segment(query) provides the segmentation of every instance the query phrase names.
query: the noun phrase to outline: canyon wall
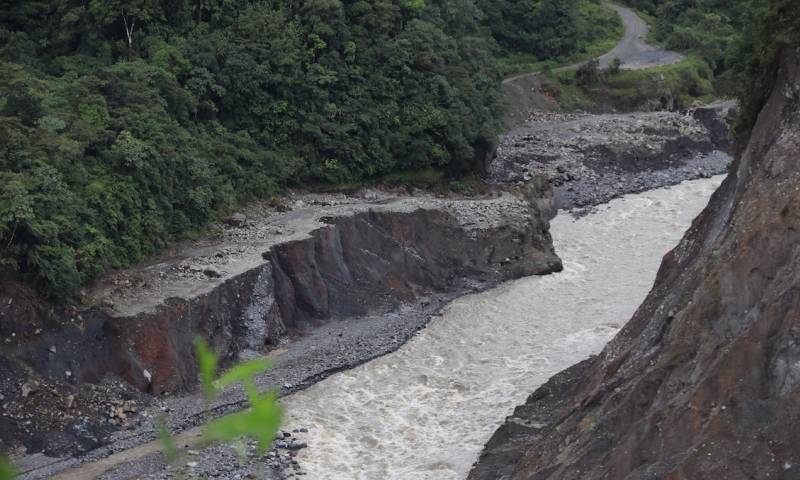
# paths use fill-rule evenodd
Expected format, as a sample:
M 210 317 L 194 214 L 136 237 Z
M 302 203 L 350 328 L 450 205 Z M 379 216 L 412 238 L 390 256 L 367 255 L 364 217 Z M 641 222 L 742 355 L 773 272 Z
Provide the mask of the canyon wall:
M 524 479 L 528 480 L 613 479 L 800 479 L 800 247 L 800 108 L 800 50 L 784 52 L 775 89 L 761 113 L 746 150 L 737 158 L 727 179 L 679 244 L 664 260 L 653 289 L 632 319 L 602 353 L 559 374 L 531 395 L 494 434 L 469 476 L 470 480 Z

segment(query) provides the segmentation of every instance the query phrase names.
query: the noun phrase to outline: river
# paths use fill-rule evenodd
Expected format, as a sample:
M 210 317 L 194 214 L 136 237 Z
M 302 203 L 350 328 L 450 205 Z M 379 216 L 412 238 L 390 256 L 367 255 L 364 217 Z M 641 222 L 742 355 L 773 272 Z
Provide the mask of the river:
M 553 374 L 601 350 L 643 300 L 652 285 L 663 255 L 675 245 L 722 180 L 719 176 L 620 198 L 598 208 L 597 212 L 578 219 L 561 212 L 551 223 L 552 238 L 565 267 L 563 272 L 548 276 L 523 278 L 482 293 L 466 296 L 450 304 L 440 316 L 398 351 L 329 378 L 283 400 L 288 413 L 284 429 L 308 428 L 310 432 L 298 434 L 309 446 L 296 457 L 311 480 L 463 479 L 491 434 L 526 397 Z

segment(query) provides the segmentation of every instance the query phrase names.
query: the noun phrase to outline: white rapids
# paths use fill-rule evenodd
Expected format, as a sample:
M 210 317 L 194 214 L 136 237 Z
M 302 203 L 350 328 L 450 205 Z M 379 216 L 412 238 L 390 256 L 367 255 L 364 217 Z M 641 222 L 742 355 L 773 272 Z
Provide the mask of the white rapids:
M 396 352 L 334 376 L 284 399 L 287 415 L 285 429 L 305 427 L 310 431 L 300 436 L 309 446 L 296 457 L 310 480 L 463 479 L 488 439 L 519 403 L 554 374 L 600 350 L 634 312 L 651 288 L 663 255 L 675 245 L 722 180 L 720 176 L 624 197 L 599 208 L 597 212 L 576 220 L 561 212 L 550 224 L 555 247 L 565 266 L 561 273 L 512 281 L 488 291 L 459 298 L 446 308 L 443 314 Z

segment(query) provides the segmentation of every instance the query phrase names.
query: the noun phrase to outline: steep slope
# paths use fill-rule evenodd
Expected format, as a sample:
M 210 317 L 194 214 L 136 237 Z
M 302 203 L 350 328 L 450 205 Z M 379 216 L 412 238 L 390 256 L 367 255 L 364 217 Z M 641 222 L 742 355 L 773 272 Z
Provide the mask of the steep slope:
M 800 51 L 793 50 L 783 53 L 775 87 L 756 124 L 749 144 L 735 164 L 725 182 L 676 248 L 665 257 L 653 290 L 629 323 L 600 355 L 562 372 L 530 396 L 494 435 L 468 478 L 473 480 L 488 479 L 788 479 L 800 478 L 800 256 L 798 228 L 800 213 Z

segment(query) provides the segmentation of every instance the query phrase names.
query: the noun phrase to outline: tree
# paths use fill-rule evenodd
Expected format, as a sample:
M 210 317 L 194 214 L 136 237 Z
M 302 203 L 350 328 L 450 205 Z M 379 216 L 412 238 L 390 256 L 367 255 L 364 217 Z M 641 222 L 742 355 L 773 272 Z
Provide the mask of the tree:
M 89 10 L 101 26 L 106 27 L 119 22 L 123 28 L 128 49 L 132 51 L 134 35 L 138 26 L 151 21 L 165 19 L 164 13 L 161 2 L 157 0 L 91 0 L 89 4 Z
M 620 59 L 615 57 L 610 63 L 609 65 L 608 72 L 611 76 L 616 75 L 620 72 L 621 68 L 622 62 Z
M 579 67 L 576 73 L 576 77 L 578 85 L 590 87 L 594 86 L 599 82 L 600 78 L 599 62 L 595 59 L 585 63 Z

